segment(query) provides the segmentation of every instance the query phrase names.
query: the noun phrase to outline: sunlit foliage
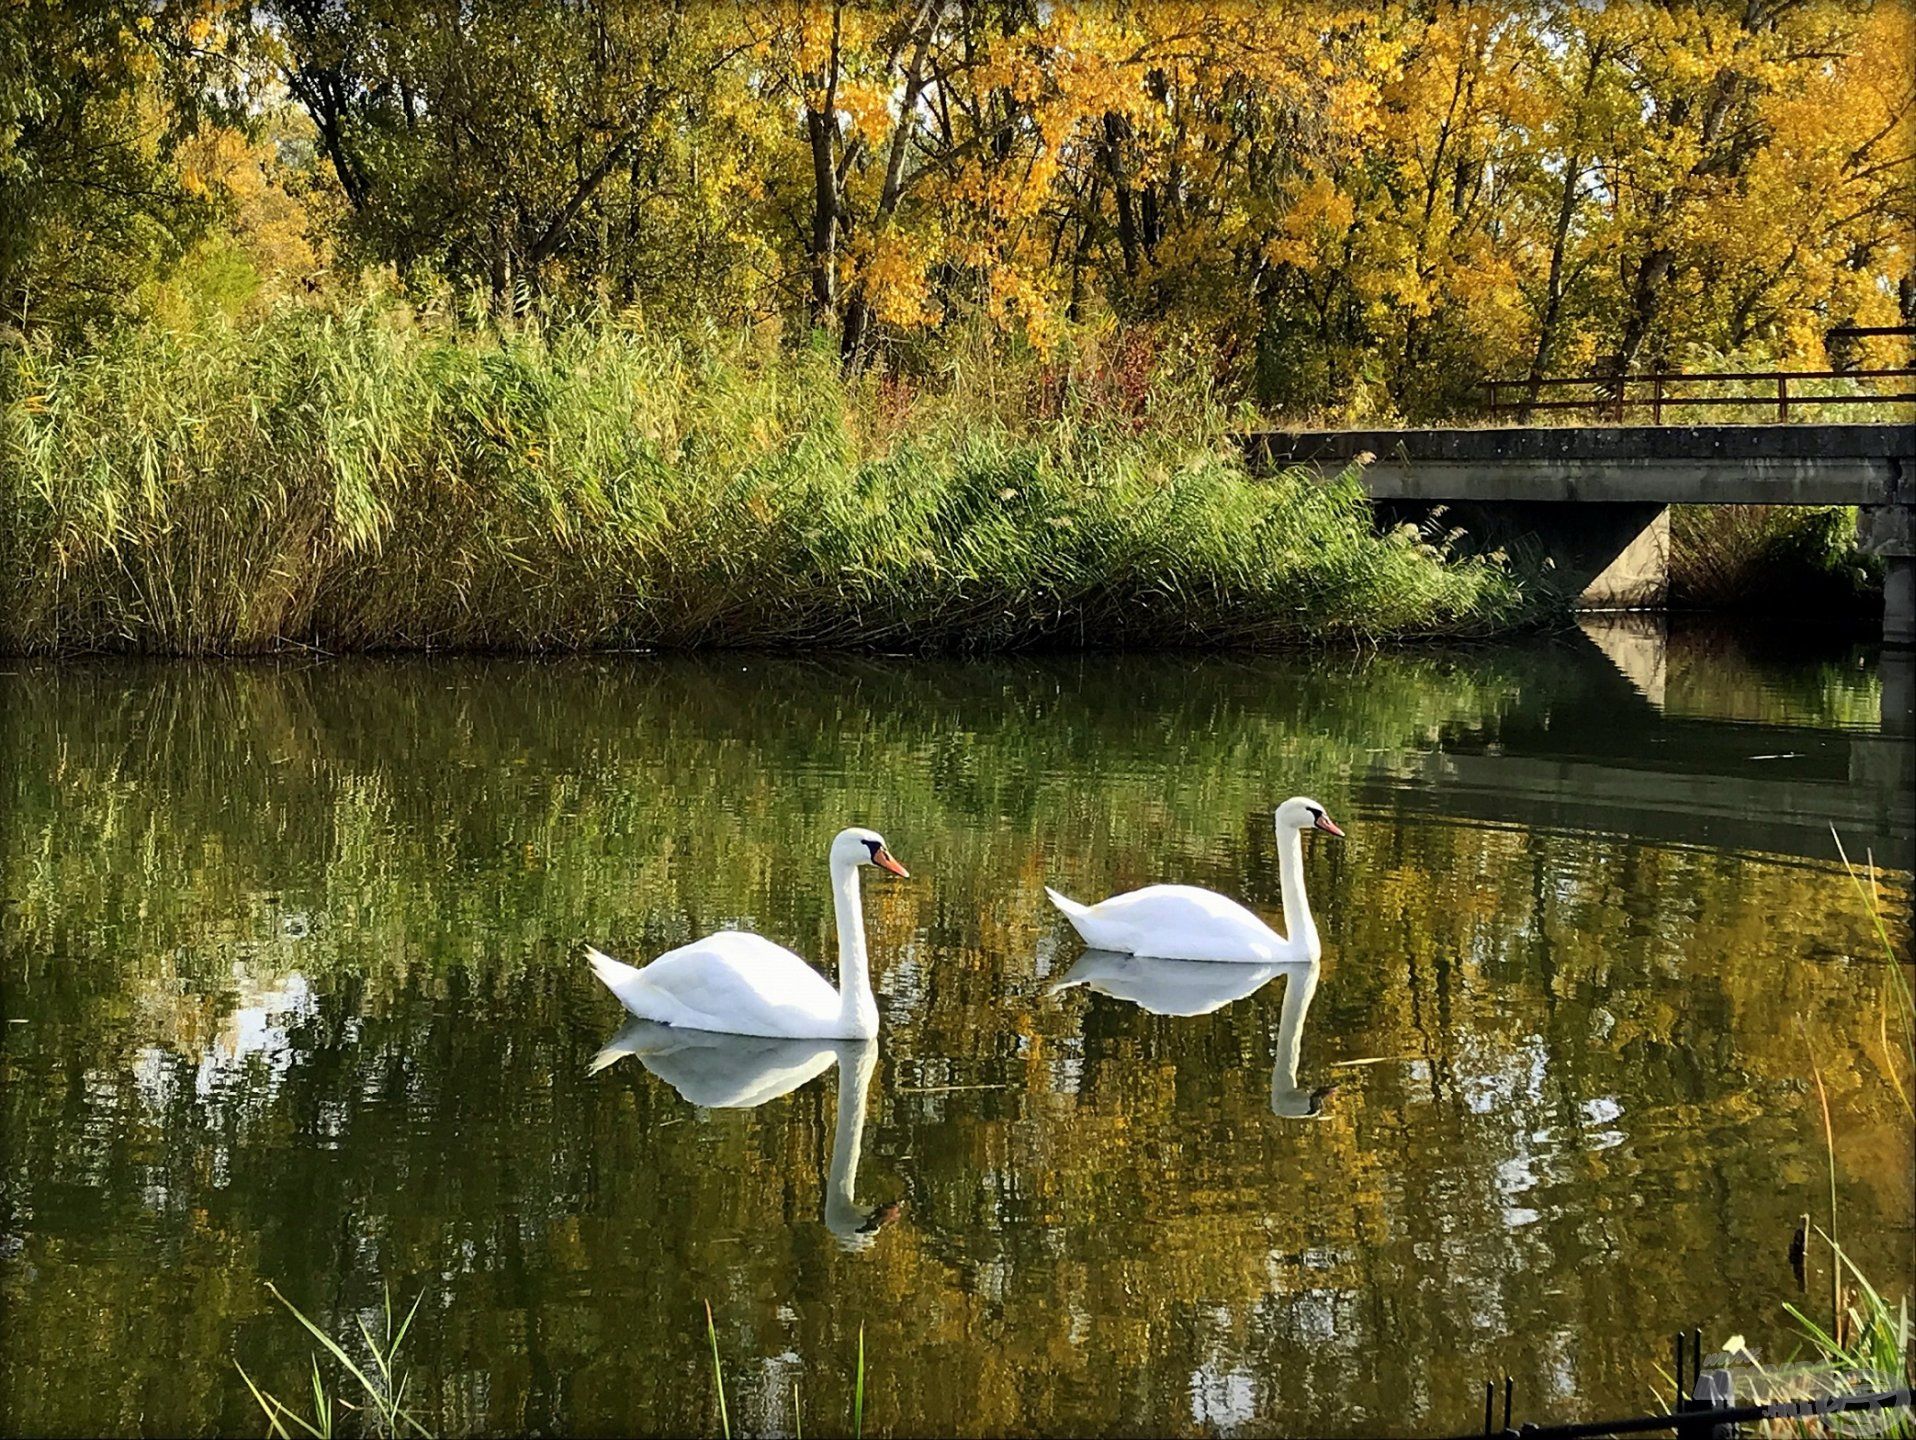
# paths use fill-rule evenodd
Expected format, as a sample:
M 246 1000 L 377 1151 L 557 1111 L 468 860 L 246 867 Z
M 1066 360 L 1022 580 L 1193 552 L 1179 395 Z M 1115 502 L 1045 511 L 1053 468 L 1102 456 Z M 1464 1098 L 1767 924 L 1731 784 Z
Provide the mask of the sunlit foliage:
M 768 0 L 662 5 L 276 0 L 258 7 L 105 7 L 39 0 L 9 13 L 0 176 L 10 202 L 0 252 L 8 323 L 31 328 L 106 308 L 119 280 L 163 279 L 208 224 L 225 225 L 245 252 L 290 233 L 285 207 L 246 198 L 261 172 L 306 214 L 311 267 L 266 265 L 276 286 L 317 284 L 334 246 L 347 266 L 391 264 L 424 295 L 443 283 L 481 292 L 498 315 L 540 307 L 639 307 L 654 321 L 711 316 L 797 335 L 823 328 L 849 363 L 923 364 L 953 320 L 973 320 L 1044 353 L 1075 327 L 1121 324 L 1204 336 L 1223 378 L 1282 412 L 1438 418 L 1472 405 L 1482 376 L 1725 358 L 1822 363 L 1831 325 L 1906 323 L 1916 312 L 1909 234 L 1916 230 L 1916 14 L 1904 0 L 1753 0 L 1747 4 L 1276 5 L 919 0 L 887 5 Z M 206 136 L 209 125 L 280 136 L 263 171 L 245 177 L 192 158 L 239 143 Z M 1838 345 L 1838 359 L 1872 355 L 1873 341 Z

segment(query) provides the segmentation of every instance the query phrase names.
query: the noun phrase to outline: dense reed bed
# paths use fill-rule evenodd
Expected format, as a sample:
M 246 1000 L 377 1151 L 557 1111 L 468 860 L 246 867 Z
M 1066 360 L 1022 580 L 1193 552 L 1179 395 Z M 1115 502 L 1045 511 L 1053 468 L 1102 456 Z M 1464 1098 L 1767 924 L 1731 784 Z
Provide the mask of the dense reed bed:
M 1857 551 L 1856 513 L 1853 507 L 1829 506 L 1696 505 L 1671 508 L 1670 601 L 1675 608 L 1733 610 L 1826 617 L 1846 615 L 1871 616 L 1881 607 L 1881 563 Z
M 80 355 L 20 344 L 4 352 L 6 538 L 0 542 L 0 646 L 11 651 L 250 652 L 294 644 L 327 648 L 852 647 L 985 650 L 1044 645 L 1268 644 L 1482 629 L 1515 613 L 1515 586 L 1495 565 L 1445 558 L 1408 531 L 1376 536 L 1355 484 L 1249 476 L 1205 387 L 1155 375 L 1120 393 L 1064 366 L 1040 386 L 954 366 L 924 382 L 842 377 L 830 354 L 777 352 L 743 339 L 662 339 L 612 323 L 507 334 L 462 330 L 373 299 L 333 312 L 288 306 L 255 323 L 121 329 Z

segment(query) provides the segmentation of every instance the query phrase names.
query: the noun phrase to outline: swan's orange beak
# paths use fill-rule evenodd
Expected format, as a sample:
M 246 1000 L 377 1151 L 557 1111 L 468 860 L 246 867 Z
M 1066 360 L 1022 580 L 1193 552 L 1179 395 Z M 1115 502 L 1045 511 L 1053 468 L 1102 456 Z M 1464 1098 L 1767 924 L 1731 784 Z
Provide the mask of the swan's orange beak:
M 880 847 L 873 853 L 873 863 L 890 873 L 902 878 L 910 878 L 908 870 L 894 858 L 886 848 Z
M 1319 813 L 1314 820 L 1314 828 L 1321 830 L 1335 837 L 1341 838 L 1345 835 L 1342 830 L 1327 814 Z

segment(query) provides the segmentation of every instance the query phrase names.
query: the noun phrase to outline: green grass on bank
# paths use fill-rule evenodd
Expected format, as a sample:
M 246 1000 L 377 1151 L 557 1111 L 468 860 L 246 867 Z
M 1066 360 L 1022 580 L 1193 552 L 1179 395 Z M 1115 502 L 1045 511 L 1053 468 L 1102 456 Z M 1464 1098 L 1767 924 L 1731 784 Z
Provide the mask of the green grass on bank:
M 1670 602 L 1674 608 L 1824 616 L 1873 614 L 1881 606 L 1881 562 L 1857 552 L 1855 508 L 1840 506 L 1695 505 L 1671 507 Z
M 289 306 L 255 323 L 121 329 L 82 355 L 18 345 L 0 353 L 6 538 L 0 541 L 0 647 L 12 651 L 248 652 L 297 643 L 330 649 L 819 646 L 986 650 L 1036 645 L 1262 644 L 1483 630 L 1517 613 L 1516 585 L 1495 565 L 1447 559 L 1408 532 L 1375 536 L 1356 485 L 1249 476 L 1204 385 L 1158 377 L 1120 406 L 1060 366 L 1047 386 L 956 363 L 927 381 L 841 376 L 832 355 L 776 353 L 736 340 L 652 338 L 614 324 L 500 335 L 462 331 L 377 298 L 332 313 Z

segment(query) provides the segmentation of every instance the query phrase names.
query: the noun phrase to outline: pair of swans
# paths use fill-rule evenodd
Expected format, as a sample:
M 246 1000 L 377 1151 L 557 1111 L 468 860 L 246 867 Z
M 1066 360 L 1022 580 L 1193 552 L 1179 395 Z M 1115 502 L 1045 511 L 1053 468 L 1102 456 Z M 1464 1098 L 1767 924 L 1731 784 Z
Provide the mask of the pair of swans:
M 871 984 L 859 875 L 867 865 L 906 879 L 909 874 L 874 831 L 852 827 L 835 836 L 829 858 L 839 943 L 840 984 L 835 988 L 798 955 L 748 931 L 722 931 L 668 952 L 640 970 L 586 947 L 594 972 L 633 1016 L 667 1027 L 761 1037 L 822 1040 L 868 1040 L 877 1035 L 879 1016 Z M 1301 835 L 1311 828 L 1339 837 L 1343 833 L 1315 800 L 1295 796 L 1275 812 L 1282 903 L 1288 936 L 1280 936 L 1247 908 L 1214 892 L 1187 885 L 1154 885 L 1086 906 L 1047 888 L 1047 894 L 1092 949 L 1164 959 L 1256 965 L 1318 962 L 1322 947 L 1305 898 Z

